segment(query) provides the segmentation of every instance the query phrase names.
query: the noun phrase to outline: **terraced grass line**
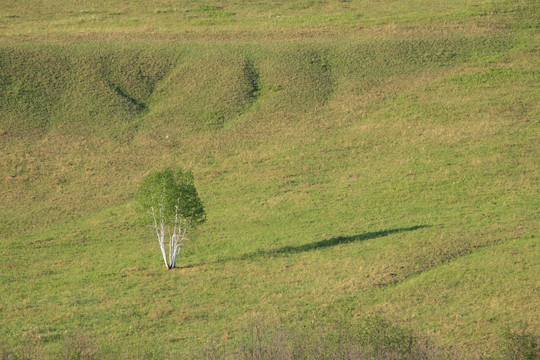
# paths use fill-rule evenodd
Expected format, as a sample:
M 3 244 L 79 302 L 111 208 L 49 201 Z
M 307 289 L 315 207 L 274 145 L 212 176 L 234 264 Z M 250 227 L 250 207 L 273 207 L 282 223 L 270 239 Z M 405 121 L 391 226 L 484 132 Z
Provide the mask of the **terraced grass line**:
M 471 248 L 467 248 L 461 249 L 456 253 L 444 256 L 438 258 L 439 263 L 433 264 L 434 263 L 429 264 L 426 268 L 421 269 L 416 272 L 410 273 L 406 276 L 402 278 L 397 279 L 393 282 L 389 282 L 380 284 L 376 284 L 376 286 L 391 286 L 407 281 L 412 278 L 420 276 L 425 273 L 449 263 L 453 262 L 458 261 L 463 257 L 467 257 L 476 252 L 481 251 L 486 248 L 497 246 L 505 242 L 502 240 L 498 241 L 475 245 Z M 397 276 L 397 274 L 390 274 L 393 276 Z

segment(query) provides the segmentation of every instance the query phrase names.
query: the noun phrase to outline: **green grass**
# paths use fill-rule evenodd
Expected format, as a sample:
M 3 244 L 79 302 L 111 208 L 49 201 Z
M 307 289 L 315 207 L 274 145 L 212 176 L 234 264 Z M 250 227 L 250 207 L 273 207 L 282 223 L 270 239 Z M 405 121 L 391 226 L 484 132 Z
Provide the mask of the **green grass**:
M 431 339 L 448 357 L 497 356 L 504 333 L 526 327 L 532 336 L 540 335 L 536 302 L 539 280 L 538 216 L 539 100 L 538 31 L 534 19 L 539 7 L 534 2 L 320 1 L 239 3 L 147 2 L 81 4 L 59 1 L 42 3 L 9 0 L 0 5 L 0 273 L 0 341 L 15 349 L 37 341 L 45 352 L 60 352 L 71 333 L 85 333 L 111 353 L 125 352 L 128 358 L 146 351 L 158 357 L 195 357 L 214 340 L 229 349 L 238 345 L 244 326 L 259 317 L 295 328 L 340 319 L 381 316 Z M 209 217 L 181 257 L 178 270 L 165 270 L 151 229 L 139 222 L 132 198 L 141 179 L 151 171 L 180 165 L 192 169 Z

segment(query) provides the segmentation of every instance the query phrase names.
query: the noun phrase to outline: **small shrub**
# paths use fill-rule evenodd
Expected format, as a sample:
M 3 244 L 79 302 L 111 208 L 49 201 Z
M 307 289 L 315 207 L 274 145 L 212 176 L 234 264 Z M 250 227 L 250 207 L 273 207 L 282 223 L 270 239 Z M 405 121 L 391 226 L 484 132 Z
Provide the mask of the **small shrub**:
M 288 329 L 276 324 L 269 324 L 259 321 L 246 330 L 240 341 L 238 348 L 231 353 L 226 354 L 223 349 L 215 346 L 204 353 L 202 358 L 207 359 L 227 358 L 232 359 L 255 360 L 302 360 L 306 359 L 329 360 L 352 360 L 356 359 L 371 360 L 386 360 L 403 359 L 414 360 L 435 359 L 440 358 L 436 350 L 407 330 L 396 326 L 380 318 L 369 318 L 356 322 L 342 322 L 334 324 L 321 324 L 306 328 L 298 329 Z
M 98 349 L 94 341 L 90 336 L 83 334 L 79 334 L 74 336 L 67 335 L 65 341 L 65 346 L 62 354 L 61 359 L 66 360 L 89 360 L 98 359 Z
M 172 13 L 176 11 L 174 8 L 158 8 L 160 9 L 155 9 L 154 12 L 156 14 L 163 14 Z
M 43 349 L 40 343 L 26 343 L 16 349 L 17 350 L 9 349 L 4 346 L 0 346 L 0 360 L 44 360 L 47 358 L 44 353 Z
M 521 329 L 506 332 L 504 338 L 501 354 L 502 352 L 502 358 L 508 360 L 535 360 L 540 359 L 540 349 L 538 336 L 535 335 L 529 332 L 525 327 L 519 328 Z
M 0 360 L 11 360 L 15 358 L 13 353 L 8 350 L 7 348 L 2 345 L 0 345 Z

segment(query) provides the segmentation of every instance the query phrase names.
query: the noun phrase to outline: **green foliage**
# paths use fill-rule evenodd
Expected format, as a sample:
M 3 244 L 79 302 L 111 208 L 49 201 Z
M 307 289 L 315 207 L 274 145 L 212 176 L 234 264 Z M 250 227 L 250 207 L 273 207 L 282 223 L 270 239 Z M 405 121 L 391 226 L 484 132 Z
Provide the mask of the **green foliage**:
M 136 198 L 140 205 L 140 209 L 148 216 L 154 214 L 158 217 L 164 219 L 167 225 L 173 225 L 175 221 L 175 216 L 178 214 L 181 220 L 193 227 L 206 222 L 206 214 L 201 200 L 198 195 L 194 182 L 192 171 L 185 171 L 181 168 L 174 170 L 168 167 L 160 171 L 156 171 L 151 173 L 144 178 L 139 186 Z

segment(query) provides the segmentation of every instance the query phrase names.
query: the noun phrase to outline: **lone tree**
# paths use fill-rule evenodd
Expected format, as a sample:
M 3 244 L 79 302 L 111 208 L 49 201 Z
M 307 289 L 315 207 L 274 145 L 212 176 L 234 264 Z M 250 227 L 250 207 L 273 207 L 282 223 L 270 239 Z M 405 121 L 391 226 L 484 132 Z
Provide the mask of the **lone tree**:
M 144 214 L 148 222 L 153 223 L 165 264 L 168 269 L 174 268 L 180 251 L 184 242 L 187 238 L 188 231 L 205 222 L 206 214 L 202 203 L 195 188 L 192 173 L 180 168 L 176 170 L 166 168 L 160 171 L 152 172 L 144 178 L 139 186 L 136 197 L 140 205 L 140 209 Z M 165 247 L 166 240 L 168 244 L 168 256 Z

